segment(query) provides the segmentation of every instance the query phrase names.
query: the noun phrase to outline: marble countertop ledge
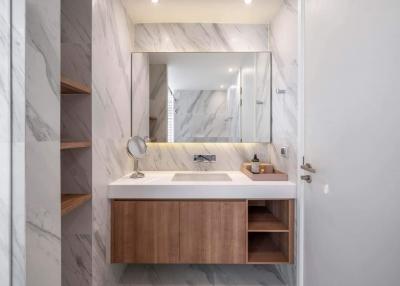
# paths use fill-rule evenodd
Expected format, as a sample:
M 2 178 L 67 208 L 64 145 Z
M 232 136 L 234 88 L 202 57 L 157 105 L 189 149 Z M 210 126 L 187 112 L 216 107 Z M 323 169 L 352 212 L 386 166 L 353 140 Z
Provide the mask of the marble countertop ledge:
M 145 178 L 139 179 L 131 179 L 129 174 L 108 185 L 108 198 L 111 199 L 296 199 L 296 184 L 286 181 L 253 181 L 240 171 L 193 172 L 152 171 L 145 171 Z M 209 174 L 214 173 L 226 173 L 231 177 L 232 181 L 172 181 L 173 176 L 177 173 L 205 173 Z

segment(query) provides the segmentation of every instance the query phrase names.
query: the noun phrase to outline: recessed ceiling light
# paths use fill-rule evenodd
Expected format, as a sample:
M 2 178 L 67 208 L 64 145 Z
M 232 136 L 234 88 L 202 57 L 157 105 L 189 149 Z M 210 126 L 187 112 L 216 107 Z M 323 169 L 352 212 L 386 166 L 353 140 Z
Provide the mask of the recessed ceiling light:
M 252 2 L 252 0 L 244 0 L 244 2 L 245 4 L 250 5 Z
M 234 69 L 232 68 L 230 68 L 228 69 L 229 73 L 232 73 Z
M 220 85 L 220 87 L 222 90 L 225 86 L 224 85 Z
M 154 4 L 158 4 L 159 2 L 159 0 L 152 0 L 150 1 Z M 247 0 L 247 1 L 248 1 L 249 0 Z

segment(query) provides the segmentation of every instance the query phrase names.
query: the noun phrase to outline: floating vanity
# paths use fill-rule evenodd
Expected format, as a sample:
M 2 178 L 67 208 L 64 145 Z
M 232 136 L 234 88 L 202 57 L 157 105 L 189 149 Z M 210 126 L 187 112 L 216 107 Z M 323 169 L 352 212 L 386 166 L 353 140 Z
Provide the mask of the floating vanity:
M 150 264 L 272 264 L 293 263 L 294 227 L 294 201 L 296 197 L 296 185 L 290 182 L 253 181 L 240 172 L 145 172 L 145 178 L 133 180 L 128 176 L 120 179 L 109 185 L 108 197 L 112 200 L 111 215 L 111 263 Z

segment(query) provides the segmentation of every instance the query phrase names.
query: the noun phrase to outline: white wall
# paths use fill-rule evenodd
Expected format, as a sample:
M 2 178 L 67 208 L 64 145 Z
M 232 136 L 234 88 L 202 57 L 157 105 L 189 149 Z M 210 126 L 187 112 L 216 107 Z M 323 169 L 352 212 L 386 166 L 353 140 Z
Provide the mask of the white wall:
M 400 134 L 399 130 L 400 114 L 399 68 L 400 64 L 400 2 L 396 0 L 334 0 L 310 0 L 305 2 L 305 157 L 317 170 L 317 174 L 313 175 L 314 182 L 305 189 L 305 286 L 350 286 L 400 285 L 400 268 L 400 169 L 399 158 Z M 323 191 L 325 183 L 330 185 L 330 191 L 326 196 Z

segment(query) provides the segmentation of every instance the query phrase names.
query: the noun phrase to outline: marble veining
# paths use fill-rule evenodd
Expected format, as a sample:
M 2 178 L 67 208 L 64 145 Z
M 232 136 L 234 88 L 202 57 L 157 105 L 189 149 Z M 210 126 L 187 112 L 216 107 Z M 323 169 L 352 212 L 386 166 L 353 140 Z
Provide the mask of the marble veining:
M 296 182 L 297 178 L 297 167 L 299 163 L 297 159 L 297 100 L 298 96 L 297 89 L 298 66 L 297 55 L 297 49 L 298 45 L 297 36 L 297 23 L 298 19 L 297 6 L 298 0 L 285 0 L 279 12 L 270 24 L 270 45 L 272 53 L 272 68 L 273 72 L 272 77 L 273 103 L 273 143 L 269 147 L 269 151 L 272 163 L 283 171 L 287 172 L 291 181 Z M 291 286 L 296 286 L 296 275 L 297 267 L 295 263 L 294 265 L 278 265 L 277 268 L 286 282 Z M 289 146 L 289 151 L 288 158 L 281 158 L 279 150 L 280 146 Z M 274 91 L 278 88 L 286 90 L 286 94 L 278 94 Z
M 148 96 L 150 91 L 149 90 L 149 57 L 147 54 L 137 53 L 133 53 L 132 56 L 132 135 L 134 136 L 138 135 L 144 137 L 149 136 L 149 119 L 150 115 L 149 104 L 149 100 Z
M 150 108 L 150 137 L 152 141 L 157 142 L 167 142 L 168 138 L 167 137 L 167 116 L 168 92 L 167 65 L 163 64 L 151 64 L 149 68 L 150 76 Z
M 260 159 L 260 161 L 269 162 L 269 156 L 267 148 L 265 144 L 249 143 L 245 144 L 235 143 L 212 143 L 190 144 L 185 144 L 179 143 L 175 144 L 161 143 L 151 143 L 148 147 L 148 151 L 145 159 L 139 161 L 139 165 L 143 170 L 166 171 L 180 171 L 201 170 L 204 168 L 215 171 L 220 170 L 231 171 L 239 170 L 242 163 L 251 159 L 256 152 Z M 204 165 L 193 162 L 193 154 L 215 154 L 218 160 L 214 163 Z
M 60 196 L 61 191 L 60 180 L 60 29 L 60 14 L 61 6 L 59 0 L 51 0 L 39 1 L 27 0 L 26 5 L 25 86 L 26 108 L 25 125 L 26 131 L 25 144 L 25 173 L 26 185 L 25 189 L 26 221 L 26 277 L 27 285 L 33 285 L 52 286 L 61 284 L 61 247 Z
M 239 131 L 232 128 L 233 126 L 239 127 L 238 120 L 240 120 L 239 113 L 230 113 L 235 109 L 231 107 L 238 103 L 235 97 L 228 97 L 228 90 L 175 90 L 174 93 L 175 102 L 174 106 L 175 110 L 174 115 L 174 128 L 175 142 L 236 142 L 240 140 L 237 136 Z
M 135 24 L 135 52 L 183 52 L 238 51 L 268 51 L 268 29 L 267 25 L 257 25 L 215 24 Z
M 11 25 L 10 6 L 10 1 L 0 1 L 0 184 L 1 188 L 0 197 L 0 277 L 4 285 L 10 285 L 11 277 L 10 278 L 11 262 L 11 242 L 10 238 L 11 226 L 11 163 L 11 144 L 12 140 L 11 135 L 11 87 L 10 83 L 11 73 L 11 68 L 9 59 L 11 55 L 11 47 L 10 42 L 11 38 L 10 29 Z
M 26 87 L 26 20 L 26 0 L 13 0 L 12 11 L 12 39 L 13 43 L 12 58 L 12 102 L 12 129 L 13 133 L 12 164 L 12 247 L 12 281 L 13 285 L 26 285 L 26 271 L 27 267 L 26 260 L 26 180 L 25 175 L 26 171 L 25 162 L 25 151 L 26 95 L 25 91 Z
M 108 264 L 109 236 L 110 232 L 109 217 L 109 202 L 106 195 L 108 183 L 128 173 L 132 168 L 131 160 L 126 153 L 126 144 L 131 132 L 131 68 L 132 34 L 132 25 L 120 1 L 94 0 L 92 4 L 92 34 L 93 38 L 92 55 L 93 85 L 92 104 L 92 196 L 93 214 L 92 237 L 92 286 L 109 286 L 118 285 L 118 281 L 125 267 L 121 265 L 112 265 Z
M 283 286 L 287 285 L 273 266 L 227 265 L 160 265 L 156 266 L 152 265 L 142 265 L 138 266 L 128 266 L 120 280 L 120 284 L 129 286 L 138 285 L 148 286 L 153 285 L 185 285 L 220 286 L 243 285 Z

